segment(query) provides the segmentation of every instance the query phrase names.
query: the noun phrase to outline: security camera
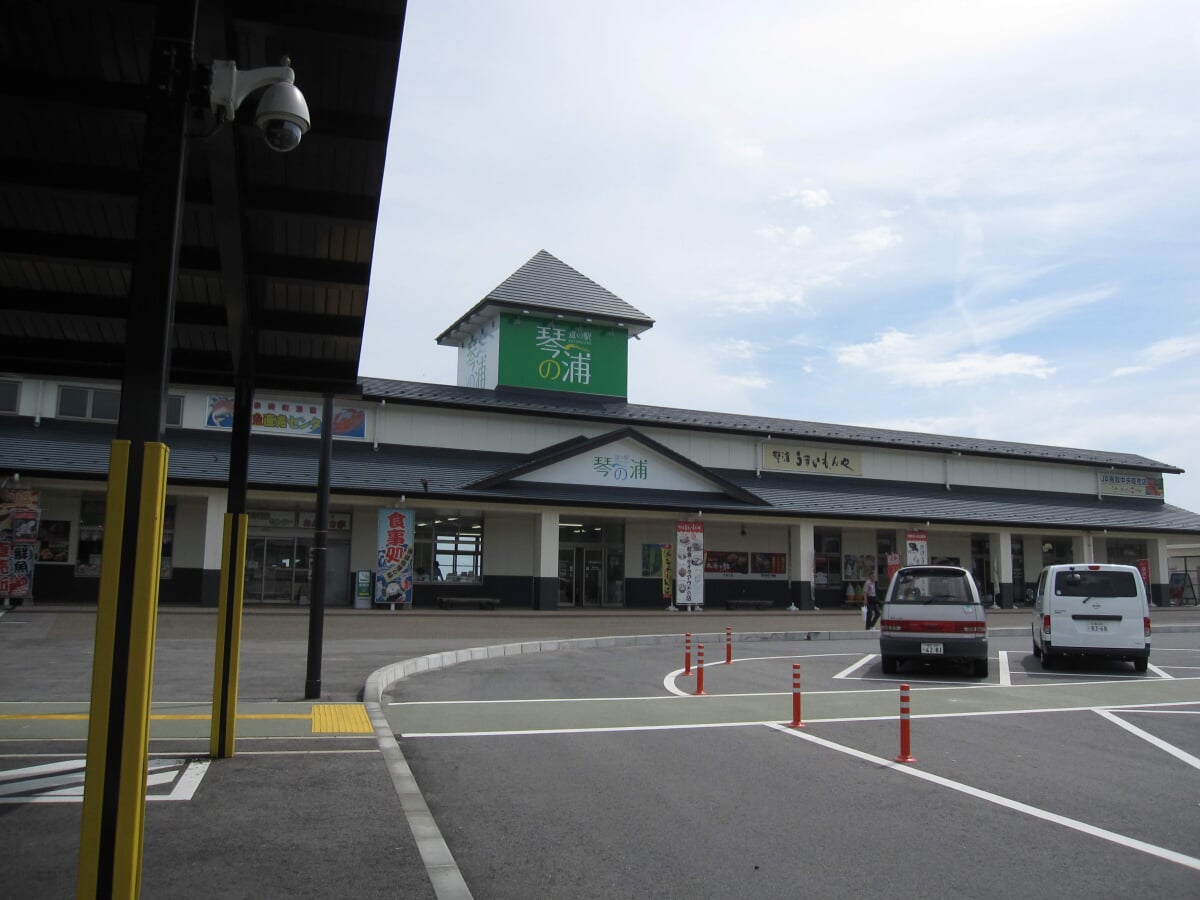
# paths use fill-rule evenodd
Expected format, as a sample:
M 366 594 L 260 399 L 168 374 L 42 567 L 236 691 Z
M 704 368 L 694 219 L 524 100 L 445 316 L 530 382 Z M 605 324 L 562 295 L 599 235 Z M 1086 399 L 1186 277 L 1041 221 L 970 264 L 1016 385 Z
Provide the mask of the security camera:
M 263 132 L 267 145 L 277 152 L 288 152 L 299 145 L 302 135 L 309 130 L 311 122 L 308 107 L 303 94 L 294 86 L 295 75 L 286 56 L 280 66 L 239 71 L 232 60 L 215 60 L 212 64 L 212 75 L 209 91 L 210 107 L 215 114 L 226 120 L 232 120 L 243 101 L 257 90 L 265 88 L 255 115 L 255 123 Z

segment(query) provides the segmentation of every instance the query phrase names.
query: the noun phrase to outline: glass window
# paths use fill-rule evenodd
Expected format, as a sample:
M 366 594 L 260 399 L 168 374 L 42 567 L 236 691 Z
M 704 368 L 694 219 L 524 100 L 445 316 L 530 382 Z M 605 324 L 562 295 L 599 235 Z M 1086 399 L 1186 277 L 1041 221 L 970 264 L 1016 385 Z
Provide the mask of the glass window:
M 814 531 L 814 586 L 834 587 L 841 586 L 842 580 L 841 529 L 817 528 Z
M 85 388 L 65 387 L 59 389 L 59 404 L 58 415 L 63 417 L 84 418 L 88 417 L 89 390 Z
M 85 577 L 98 577 L 104 540 L 106 500 L 102 498 L 86 498 L 82 499 L 78 533 L 75 575 Z M 165 507 L 162 554 L 160 576 L 169 579 L 173 573 L 173 548 L 175 517 L 174 501 L 168 500 Z
M 183 397 L 178 395 L 169 395 L 166 399 L 165 415 L 164 418 L 165 425 L 178 427 L 182 426 L 183 406 Z
M 18 410 L 19 383 L 14 381 L 0 381 L 0 413 L 11 413 L 15 414 Z
M 92 395 L 91 418 L 115 421 L 119 419 L 120 397 L 120 392 L 116 390 L 94 389 Z
M 974 604 L 974 596 L 970 588 L 966 573 L 952 572 L 933 567 L 913 567 L 900 570 L 893 592 L 889 597 L 889 602 L 928 605 L 953 605 Z
M 416 581 L 478 582 L 482 577 L 482 517 L 438 517 L 419 513 L 414 548 L 414 575 Z
M 1139 560 L 1149 558 L 1147 541 L 1135 540 L 1107 539 L 1106 544 L 1107 562 L 1111 564 L 1119 564 L 1136 566 Z
M 58 415 L 62 417 L 99 419 L 109 421 L 117 421 L 119 417 L 120 397 L 120 390 L 108 389 L 94 389 L 78 387 L 62 386 L 59 390 L 59 404 Z

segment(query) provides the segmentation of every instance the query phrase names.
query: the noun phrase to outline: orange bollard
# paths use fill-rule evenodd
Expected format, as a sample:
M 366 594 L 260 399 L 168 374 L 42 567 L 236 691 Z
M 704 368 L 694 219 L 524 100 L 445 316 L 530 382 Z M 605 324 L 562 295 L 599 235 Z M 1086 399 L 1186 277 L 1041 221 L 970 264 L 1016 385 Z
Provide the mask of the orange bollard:
M 704 695 L 704 644 L 698 644 L 697 648 L 696 689 L 693 695 Z
M 788 727 L 797 729 L 806 727 L 801 720 L 801 665 L 798 663 L 793 663 L 793 717 Z
M 725 661 L 727 665 L 731 665 L 733 661 L 732 654 L 732 631 L 731 626 L 726 626 L 725 644 L 726 650 L 726 657 Z
M 691 650 L 691 646 L 692 638 L 691 633 L 685 633 L 685 665 L 683 673 L 683 676 L 691 676 L 692 673 L 691 664 L 692 655 Z
M 917 758 L 911 754 L 910 741 L 910 724 L 909 719 L 910 711 L 909 707 L 910 701 L 910 686 L 906 683 L 900 685 L 900 754 L 895 757 L 895 761 L 905 763 L 917 763 Z

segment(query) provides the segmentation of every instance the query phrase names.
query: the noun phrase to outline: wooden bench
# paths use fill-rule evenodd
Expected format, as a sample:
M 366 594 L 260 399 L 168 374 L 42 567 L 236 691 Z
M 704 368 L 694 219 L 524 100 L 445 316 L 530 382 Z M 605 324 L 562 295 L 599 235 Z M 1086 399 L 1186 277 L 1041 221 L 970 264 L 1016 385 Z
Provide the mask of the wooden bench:
M 439 596 L 436 602 L 439 609 L 461 609 L 474 608 L 488 610 L 496 609 L 501 602 L 498 598 L 484 597 L 446 596 Z
M 771 608 L 772 604 L 770 600 L 741 598 L 739 599 L 732 599 L 725 601 L 726 608 L 730 610 L 745 608 L 750 608 L 763 610 Z

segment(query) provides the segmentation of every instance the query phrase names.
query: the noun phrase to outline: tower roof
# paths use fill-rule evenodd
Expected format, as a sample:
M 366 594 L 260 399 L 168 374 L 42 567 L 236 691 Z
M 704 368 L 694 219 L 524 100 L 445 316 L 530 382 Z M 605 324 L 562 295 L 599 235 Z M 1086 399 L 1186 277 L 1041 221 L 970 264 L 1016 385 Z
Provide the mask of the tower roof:
M 544 250 L 540 251 L 477 303 L 437 338 L 437 344 L 460 347 L 466 337 L 503 311 L 614 325 L 625 328 L 631 337 L 653 327 L 653 319 Z

